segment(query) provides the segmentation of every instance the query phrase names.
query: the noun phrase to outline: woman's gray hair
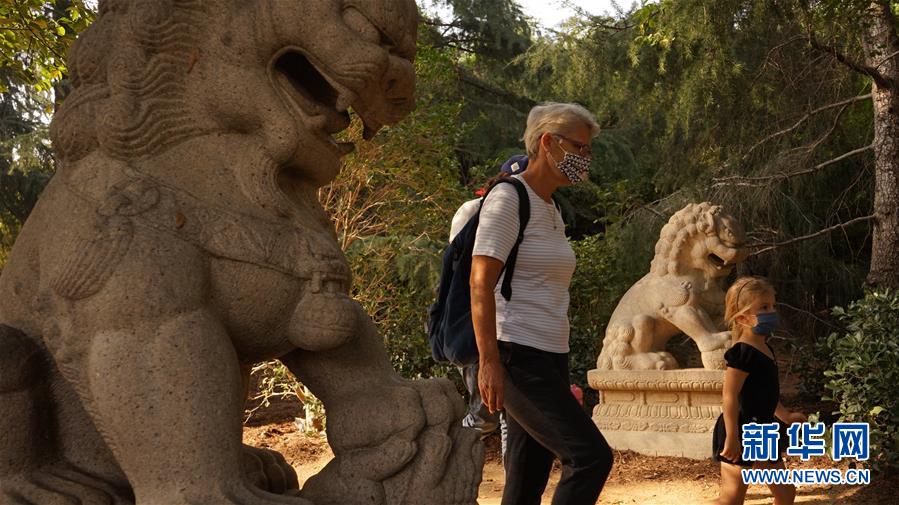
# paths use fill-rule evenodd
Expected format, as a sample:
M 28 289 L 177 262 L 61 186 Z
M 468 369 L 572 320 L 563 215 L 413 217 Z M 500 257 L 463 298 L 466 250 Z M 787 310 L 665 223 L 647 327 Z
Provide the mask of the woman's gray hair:
M 566 135 L 579 126 L 584 125 L 589 128 L 591 138 L 596 136 L 599 132 L 600 128 L 594 115 L 581 105 L 573 103 L 546 102 L 533 107 L 528 115 L 526 128 L 523 138 L 528 156 L 533 158 L 537 154 L 540 138 L 545 133 Z

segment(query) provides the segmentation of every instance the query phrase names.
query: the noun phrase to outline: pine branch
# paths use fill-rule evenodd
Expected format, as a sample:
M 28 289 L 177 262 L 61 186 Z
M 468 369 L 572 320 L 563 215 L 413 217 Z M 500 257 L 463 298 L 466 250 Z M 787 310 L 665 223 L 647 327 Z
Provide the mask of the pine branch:
M 473 76 L 471 76 L 461 69 L 457 69 L 457 75 L 460 81 L 464 83 L 496 96 L 503 97 L 516 101 L 521 100 L 526 102 L 531 105 L 537 105 L 536 101 L 528 97 L 518 95 L 508 91 L 497 88 Z
M 821 236 L 836 230 L 845 228 L 854 224 L 871 221 L 875 219 L 876 215 L 868 215 L 861 217 L 855 218 L 843 223 L 838 224 L 818 231 L 814 233 L 798 237 L 781 242 L 773 243 L 760 243 L 747 245 L 750 248 L 761 248 L 751 253 L 750 256 L 754 256 L 789 245 Z
M 598 21 L 604 17 L 600 16 L 590 16 L 593 21 L 592 26 L 599 28 L 605 29 L 610 31 L 621 32 L 629 30 L 635 28 L 639 23 L 624 24 L 620 25 L 612 25 Z
M 787 128 L 771 134 L 762 139 L 757 142 L 744 154 L 743 159 L 745 159 L 757 148 L 761 145 L 769 141 L 792 131 L 800 126 L 812 116 L 827 110 L 838 107 L 851 104 L 859 101 L 863 101 L 871 98 L 873 94 L 869 93 L 868 94 L 856 96 L 842 101 L 822 106 L 815 109 L 807 113 L 791 126 Z
M 891 54 L 883 58 L 874 68 L 878 68 L 896 56 L 899 55 L 899 51 L 896 51 Z
M 807 169 L 793 172 L 775 174 L 767 176 L 749 177 L 739 175 L 713 179 L 713 187 L 726 186 L 724 185 L 737 186 L 758 186 L 769 183 L 778 183 L 792 178 L 810 174 L 818 171 L 828 166 L 850 157 L 867 151 L 873 149 L 873 144 L 850 151 L 832 159 L 818 164 Z
M 876 68 L 857 61 L 845 54 L 835 47 L 821 43 L 810 31 L 806 38 L 813 48 L 831 55 L 838 61 L 847 67 L 859 73 L 867 75 L 873 79 L 881 88 L 892 88 L 895 83 L 891 79 L 884 75 Z

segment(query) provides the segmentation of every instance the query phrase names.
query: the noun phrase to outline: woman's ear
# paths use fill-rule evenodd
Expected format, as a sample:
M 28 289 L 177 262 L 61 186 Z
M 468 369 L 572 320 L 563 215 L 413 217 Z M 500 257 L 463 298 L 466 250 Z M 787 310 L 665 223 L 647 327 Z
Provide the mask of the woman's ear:
M 551 144 L 552 136 L 549 132 L 546 132 L 541 135 L 540 140 L 540 144 L 545 152 L 549 152 Z

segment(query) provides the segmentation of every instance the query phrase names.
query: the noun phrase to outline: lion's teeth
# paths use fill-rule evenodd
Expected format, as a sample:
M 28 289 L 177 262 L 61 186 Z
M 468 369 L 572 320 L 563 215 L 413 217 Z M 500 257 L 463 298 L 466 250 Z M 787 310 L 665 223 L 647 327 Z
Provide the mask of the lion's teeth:
M 336 110 L 340 113 L 346 112 L 349 108 L 354 100 L 355 100 L 355 96 L 349 93 L 341 92 L 338 96 L 335 106 Z

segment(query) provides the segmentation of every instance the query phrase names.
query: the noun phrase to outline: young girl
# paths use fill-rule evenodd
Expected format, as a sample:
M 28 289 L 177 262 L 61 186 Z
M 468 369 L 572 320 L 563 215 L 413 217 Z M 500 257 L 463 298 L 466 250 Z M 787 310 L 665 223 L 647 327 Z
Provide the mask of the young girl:
M 742 481 L 741 468 L 785 468 L 781 455 L 786 446 L 786 434 L 781 430 L 776 461 L 742 461 L 742 424 L 754 422 L 760 424 L 780 421 L 788 425 L 794 422 L 805 422 L 804 414 L 788 411 L 779 401 L 778 369 L 772 349 L 766 342 L 779 320 L 775 308 L 775 293 L 771 285 L 761 278 L 741 277 L 731 286 L 726 295 L 725 319 L 731 326 L 733 346 L 724 354 L 727 364 L 724 381 L 723 400 L 723 413 L 716 422 L 713 447 L 716 459 L 721 462 L 721 485 L 718 505 L 743 504 L 747 487 Z M 769 485 L 776 505 L 793 504 L 796 488 L 792 485 Z

